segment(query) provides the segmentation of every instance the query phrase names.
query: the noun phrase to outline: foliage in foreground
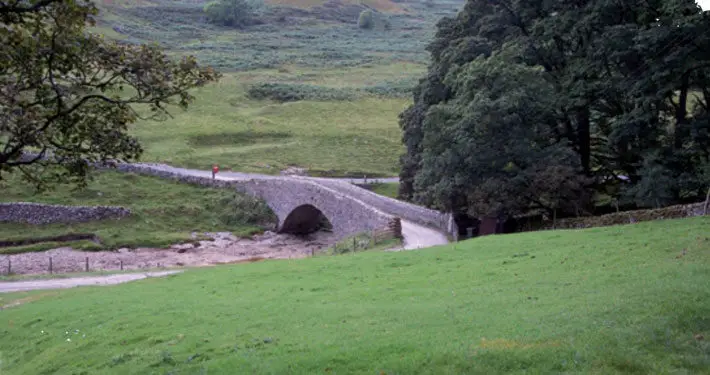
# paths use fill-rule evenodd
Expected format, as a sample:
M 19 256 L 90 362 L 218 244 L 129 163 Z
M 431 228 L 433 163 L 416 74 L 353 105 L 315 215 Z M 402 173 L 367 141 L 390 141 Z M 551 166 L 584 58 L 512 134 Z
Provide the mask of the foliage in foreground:
M 286 373 L 299 374 L 330 373 L 364 374 L 565 373 L 613 374 L 630 373 L 706 373 L 710 365 L 710 240 L 706 232 L 710 218 L 694 218 L 579 231 L 557 231 L 486 237 L 442 247 L 398 253 L 365 252 L 344 256 L 272 261 L 189 271 L 180 275 L 108 287 L 92 287 L 19 295 L 26 303 L 0 312 L 2 366 L 3 374 L 74 373 Z M 18 300 L 11 294 L 0 297 L 9 301 Z
M 172 60 L 155 45 L 134 45 L 105 40 L 84 30 L 94 24 L 98 10 L 94 3 L 57 0 L 39 1 L 13 1 L 0 3 L 0 43 L 3 47 L 0 59 L 0 180 L 11 170 L 21 174 L 40 187 L 44 183 L 73 181 L 83 184 L 89 169 L 84 161 L 133 160 L 143 152 L 137 139 L 127 134 L 128 126 L 141 117 L 134 107 L 142 104 L 150 109 L 148 117 L 154 120 L 166 119 L 168 105 L 176 105 L 184 109 L 194 99 L 188 90 L 217 80 L 220 76 L 210 68 L 202 68 L 191 55 Z M 23 157 L 30 151 L 38 154 L 31 157 Z
M 710 13 L 701 11 L 694 0 L 613 1 L 589 0 L 570 2 L 513 2 L 509 5 L 483 0 L 469 0 L 458 17 L 442 19 L 430 48 L 432 60 L 429 71 L 414 93 L 414 104 L 400 115 L 407 153 L 402 157 L 401 196 L 435 207 L 474 215 L 514 215 L 534 208 L 569 215 L 593 213 L 593 195 L 600 194 L 637 207 L 655 207 L 703 198 L 710 184 L 710 175 L 704 172 L 710 164 Z
M 0 202 L 24 201 L 53 204 L 90 206 L 94 205 L 121 206 L 131 209 L 132 215 L 123 219 L 71 224 L 31 225 L 0 223 L 0 239 L 12 240 L 79 233 L 94 233 L 99 239 L 102 249 L 114 249 L 124 247 L 161 247 L 180 242 L 193 240 L 192 232 L 202 233 L 207 232 L 230 231 L 238 235 L 248 235 L 273 227 L 275 217 L 264 202 L 245 195 L 237 194 L 227 189 L 215 189 L 182 184 L 157 178 L 116 172 L 103 172 L 95 174 L 85 189 L 76 190 L 66 186 L 57 187 L 54 191 L 38 193 L 17 178 L 6 180 L 0 187 L 3 191 Z M 53 244 L 35 244 L 29 246 L 1 249 L 1 253 L 12 253 L 20 251 L 42 251 Z M 78 249 L 95 250 L 100 249 L 92 242 L 77 243 Z

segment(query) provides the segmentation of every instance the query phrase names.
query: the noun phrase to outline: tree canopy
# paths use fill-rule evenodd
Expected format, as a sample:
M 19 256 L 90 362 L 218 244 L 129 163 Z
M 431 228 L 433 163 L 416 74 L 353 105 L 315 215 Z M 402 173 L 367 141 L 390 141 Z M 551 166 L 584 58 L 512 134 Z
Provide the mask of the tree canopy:
M 402 157 L 400 196 L 444 210 L 474 215 L 513 215 L 539 209 L 579 215 L 593 211 L 594 198 L 607 197 L 642 207 L 654 207 L 706 196 L 710 148 L 710 17 L 691 0 L 651 0 L 510 1 L 469 0 L 457 17 L 440 20 L 436 35 L 428 48 L 432 58 L 427 74 L 415 89 L 414 103 L 399 116 L 406 152 Z
M 193 57 L 174 59 L 167 57 L 157 46 L 125 44 L 104 39 L 87 31 L 86 26 L 93 25 L 98 9 L 89 1 L 67 0 L 12 0 L 8 2 L 0 1 L 0 137 L 0 179 L 7 172 L 21 172 L 27 178 L 40 185 L 47 182 L 85 182 L 88 167 L 87 162 L 104 162 L 110 160 L 128 161 L 136 159 L 142 152 L 139 142 L 128 134 L 128 126 L 140 118 L 163 120 L 169 116 L 167 107 L 175 104 L 185 109 L 194 98 L 188 90 L 218 79 L 220 74 L 209 68 L 201 67 Z
M 259 23 L 257 16 L 259 12 L 263 9 L 264 3 L 260 0 L 214 0 L 205 5 L 204 11 L 209 21 L 217 25 L 240 28 L 254 24 Z

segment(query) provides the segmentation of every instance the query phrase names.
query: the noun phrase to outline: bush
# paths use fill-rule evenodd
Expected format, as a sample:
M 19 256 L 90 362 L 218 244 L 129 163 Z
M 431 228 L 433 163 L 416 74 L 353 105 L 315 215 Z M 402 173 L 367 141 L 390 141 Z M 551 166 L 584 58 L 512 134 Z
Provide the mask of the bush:
M 351 100 L 356 97 L 355 93 L 351 90 L 332 88 L 320 86 L 301 84 L 275 83 L 260 83 L 250 87 L 247 92 L 248 97 L 259 100 L 269 99 L 281 102 L 286 102 L 306 100 L 323 101 L 340 101 Z
M 359 16 L 358 23 L 358 27 L 362 29 L 372 29 L 374 26 L 374 16 L 372 11 L 368 9 L 366 9 L 361 12 Z
M 391 81 L 385 81 L 372 86 L 365 87 L 363 91 L 369 94 L 386 97 L 405 98 L 411 97 L 413 89 L 417 83 L 417 79 L 405 79 L 407 80 Z
M 203 8 L 209 21 L 215 24 L 231 27 L 243 27 L 258 23 L 256 17 L 263 6 L 263 3 L 256 0 L 217 0 L 209 3 Z
M 239 194 L 235 193 L 233 196 L 222 199 L 219 203 L 218 208 L 220 212 L 219 218 L 222 223 L 229 226 L 244 226 L 251 225 L 265 227 L 274 227 L 278 220 L 276 216 L 264 201 L 258 199 L 247 195 Z

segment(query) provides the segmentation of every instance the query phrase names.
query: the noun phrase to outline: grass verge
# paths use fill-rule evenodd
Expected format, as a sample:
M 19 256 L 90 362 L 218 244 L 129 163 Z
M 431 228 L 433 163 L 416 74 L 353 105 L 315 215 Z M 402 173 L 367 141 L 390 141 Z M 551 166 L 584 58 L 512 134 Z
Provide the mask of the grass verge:
M 435 248 L 404 252 L 363 252 L 344 257 L 318 257 L 296 260 L 269 261 L 188 271 L 184 274 L 108 287 L 86 287 L 60 291 L 0 312 L 2 374 L 77 373 L 237 373 L 284 374 L 344 373 L 351 374 L 578 373 L 601 374 L 644 373 L 707 373 L 710 363 L 710 239 L 707 234 L 710 218 L 691 218 L 576 231 L 551 231 L 486 237 Z
M 399 190 L 399 183 L 377 183 L 369 186 L 368 185 L 368 189 L 375 193 L 395 199 L 397 199 Z
M 391 238 L 377 241 L 373 241 L 372 235 L 368 233 L 361 233 L 359 234 L 347 237 L 341 240 L 332 246 L 322 250 L 329 255 L 334 255 L 366 251 L 382 251 L 400 246 L 402 243 L 401 239 Z
M 161 247 L 176 243 L 206 238 L 201 233 L 207 232 L 228 231 L 240 236 L 245 236 L 260 232 L 271 221 L 276 219 L 264 203 L 231 191 L 186 185 L 158 178 L 108 171 L 96 173 L 86 189 L 77 191 L 68 186 L 62 186 L 53 191 L 36 194 L 33 189 L 15 177 L 3 182 L 1 202 L 21 201 L 54 204 L 92 206 L 96 205 L 128 207 L 133 215 L 122 219 L 68 224 L 34 225 L 7 223 L 0 223 L 0 240 L 17 240 L 77 233 L 92 233 L 98 237 L 100 245 L 90 241 L 51 243 L 46 242 L 22 246 L 0 248 L 0 252 L 5 254 L 32 251 L 40 251 L 69 244 L 78 249 L 88 250 L 145 247 Z

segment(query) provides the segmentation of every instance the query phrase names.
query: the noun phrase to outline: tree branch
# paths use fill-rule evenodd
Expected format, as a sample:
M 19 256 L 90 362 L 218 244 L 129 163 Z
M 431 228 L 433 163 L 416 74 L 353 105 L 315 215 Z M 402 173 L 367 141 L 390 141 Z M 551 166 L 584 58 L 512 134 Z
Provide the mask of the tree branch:
M 12 5 L 4 3 L 0 3 L 0 15 L 9 14 L 17 14 L 34 12 L 38 11 L 42 8 L 47 6 L 53 3 L 63 1 L 61 0 L 40 0 L 39 2 L 29 7 L 25 7 L 17 6 L 18 2 Z

